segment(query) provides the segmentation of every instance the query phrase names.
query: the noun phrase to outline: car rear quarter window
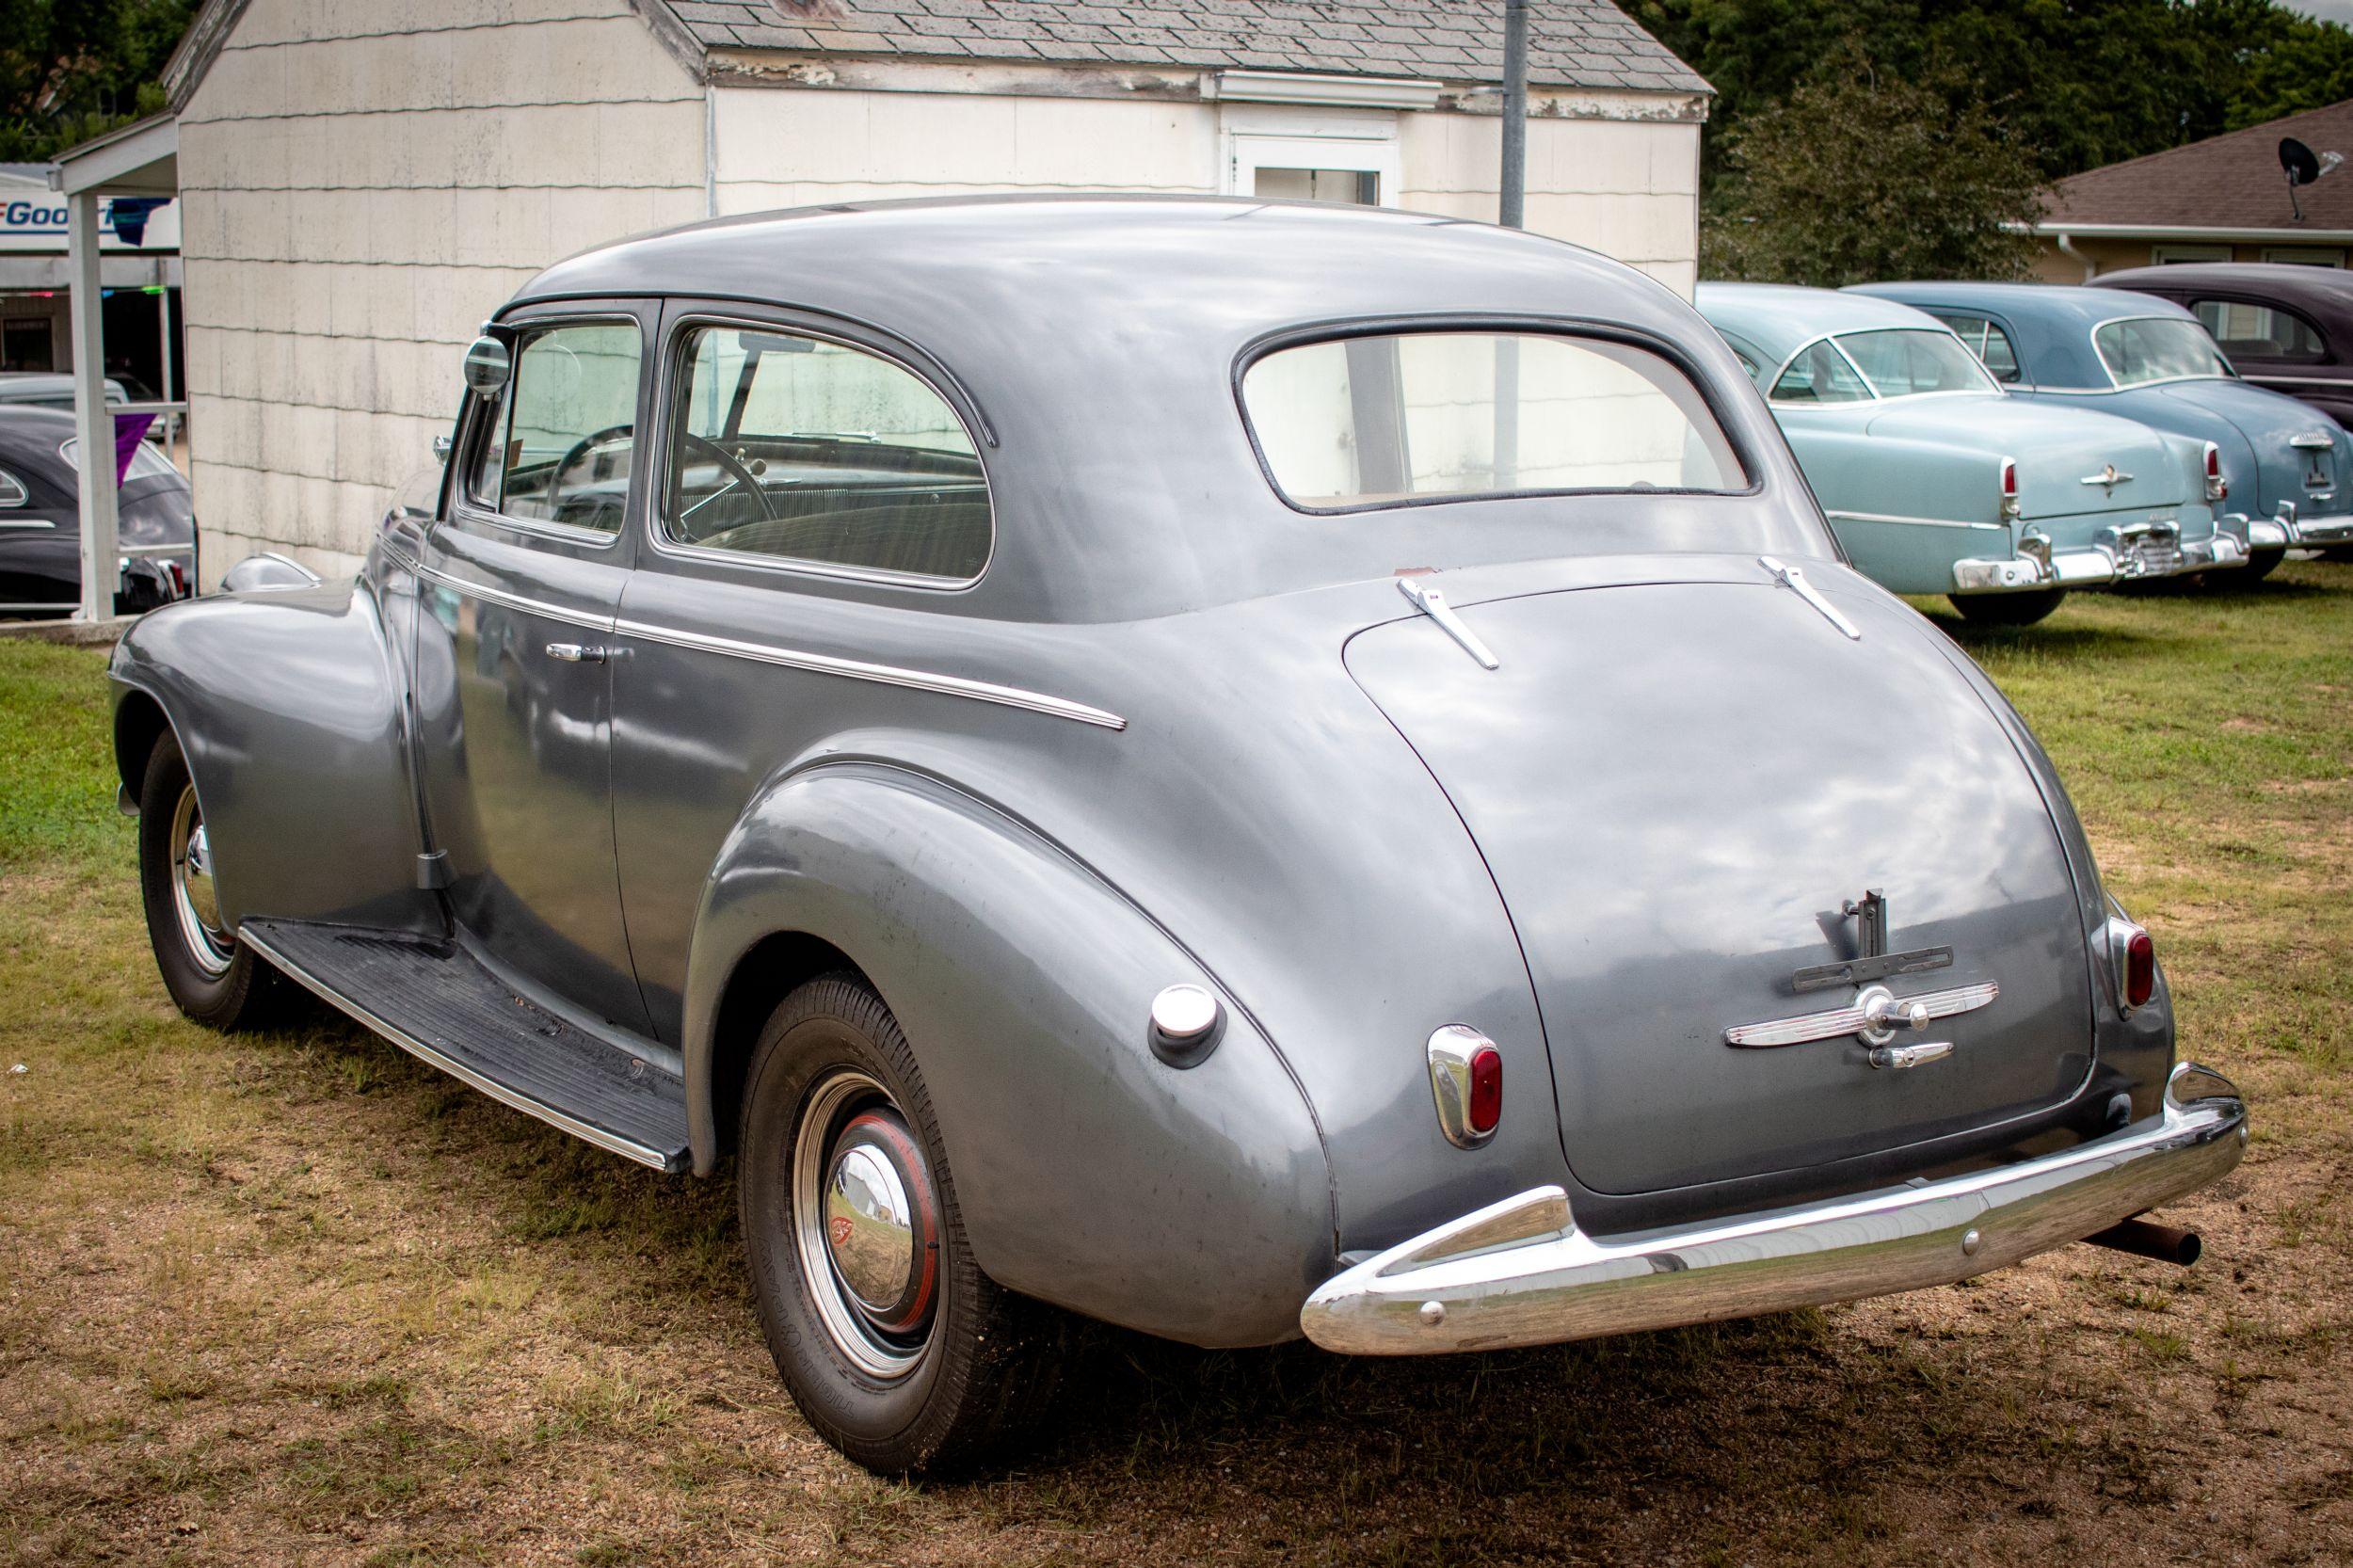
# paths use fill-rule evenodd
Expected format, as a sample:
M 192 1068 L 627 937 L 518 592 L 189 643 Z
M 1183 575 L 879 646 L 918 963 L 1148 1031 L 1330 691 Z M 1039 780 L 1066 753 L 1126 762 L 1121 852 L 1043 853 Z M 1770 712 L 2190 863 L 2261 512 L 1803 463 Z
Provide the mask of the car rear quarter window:
M 1747 489 L 1750 478 L 1702 395 L 1682 371 L 1657 354 L 1628 344 L 1552 334 L 1451 331 L 1356 336 L 1278 348 L 1247 365 L 1241 383 L 1244 411 L 1269 476 L 1287 501 L 1309 510 L 1347 510 L 1425 499 L 1535 492 L 1667 490 L 1721 493 Z
M 988 488 L 977 448 L 957 412 L 923 378 L 890 360 L 844 344 L 785 331 L 716 325 L 690 328 L 677 350 L 662 520 L 669 542 L 827 568 L 959 583 L 979 577 L 991 553 L 993 536 Z
M 1844 354 L 1826 340 L 1808 345 L 1790 360 L 1769 392 L 1773 402 L 1788 404 L 1833 404 L 1869 400 L 1872 392 Z
M 2003 327 L 1988 317 L 1958 312 L 1936 312 L 1931 313 L 1957 335 L 1999 383 L 2013 385 L 2022 380 L 2022 372 L 2012 341 Z
M 2193 300 L 2190 308 L 2225 353 L 2233 358 L 2313 364 L 2327 359 L 2327 346 L 2318 329 L 2303 317 L 2280 308 L 2242 301 L 2204 298 Z

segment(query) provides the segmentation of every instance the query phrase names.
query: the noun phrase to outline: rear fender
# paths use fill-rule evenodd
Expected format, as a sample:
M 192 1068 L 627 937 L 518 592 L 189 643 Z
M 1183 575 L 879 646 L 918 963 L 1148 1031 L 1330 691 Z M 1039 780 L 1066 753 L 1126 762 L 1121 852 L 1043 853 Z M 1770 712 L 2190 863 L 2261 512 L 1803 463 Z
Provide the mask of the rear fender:
M 222 911 L 232 924 L 249 916 L 331 920 L 417 930 L 439 928 L 433 904 L 416 887 L 420 844 L 401 717 L 399 668 L 372 592 L 344 584 L 310 589 L 212 596 L 162 608 L 135 622 L 118 645 L 111 663 L 118 772 L 132 800 L 136 798 L 154 740 L 168 724 L 184 755 L 202 808 Z
M 957 1201 L 980 1267 L 1002 1286 L 1129 1327 L 1205 1345 L 1262 1344 L 1296 1336 L 1299 1303 L 1332 1270 L 1335 1247 L 1329 1164 L 1303 1092 L 1249 1016 L 1226 996 L 1223 1039 L 1205 1062 L 1182 1071 L 1162 1064 L 1146 1042 L 1148 1006 L 1162 986 L 1190 982 L 1225 995 L 1216 979 L 1122 894 L 1036 832 L 935 777 L 879 763 L 831 761 L 784 776 L 756 801 L 726 842 L 698 912 L 686 992 L 685 1062 L 695 1168 L 708 1172 L 725 1144 L 713 1107 L 733 1102 L 743 1042 L 718 1038 L 719 1005 L 745 955 L 778 933 L 806 934 L 847 955 L 889 1005 L 915 1048 L 953 1173 Z

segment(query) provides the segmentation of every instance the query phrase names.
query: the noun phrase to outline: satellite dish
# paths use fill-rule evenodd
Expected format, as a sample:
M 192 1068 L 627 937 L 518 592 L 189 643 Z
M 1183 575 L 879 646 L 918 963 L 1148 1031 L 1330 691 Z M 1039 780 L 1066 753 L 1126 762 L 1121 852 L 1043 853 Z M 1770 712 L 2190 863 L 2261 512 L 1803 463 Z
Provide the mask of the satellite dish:
M 2279 145 L 2278 155 L 2290 190 L 2292 209 L 2297 222 L 2304 220 L 2297 192 L 2299 186 L 2312 184 L 2345 162 L 2343 153 L 2332 152 L 2316 153 L 2303 142 L 2294 137 L 2282 137 Z

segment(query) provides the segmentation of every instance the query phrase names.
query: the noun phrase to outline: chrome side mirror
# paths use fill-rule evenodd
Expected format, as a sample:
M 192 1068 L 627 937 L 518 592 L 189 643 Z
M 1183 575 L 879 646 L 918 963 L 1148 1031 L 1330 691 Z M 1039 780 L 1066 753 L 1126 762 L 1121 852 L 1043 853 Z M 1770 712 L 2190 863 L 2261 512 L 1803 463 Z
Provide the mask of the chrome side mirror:
M 510 352 L 505 344 L 498 339 L 486 335 L 476 339 L 469 347 L 464 360 L 464 376 L 468 387 L 475 394 L 487 400 L 493 398 L 505 387 L 511 376 L 512 364 Z

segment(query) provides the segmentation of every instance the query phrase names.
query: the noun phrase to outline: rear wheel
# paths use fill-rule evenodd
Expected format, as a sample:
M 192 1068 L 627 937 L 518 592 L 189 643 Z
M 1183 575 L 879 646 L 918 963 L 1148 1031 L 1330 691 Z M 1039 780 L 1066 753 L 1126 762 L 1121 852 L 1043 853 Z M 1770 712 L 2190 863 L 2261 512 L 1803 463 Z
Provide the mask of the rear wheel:
M 951 1466 L 1017 1436 L 1052 1398 L 1064 1344 L 1062 1315 L 999 1288 L 972 1261 L 927 1095 L 903 1032 L 877 995 L 856 976 L 840 973 L 800 986 L 774 1013 L 749 1064 L 739 1129 L 739 1203 L 761 1328 L 788 1389 L 817 1433 L 861 1465 L 888 1474 Z
M 2067 594 L 2064 587 L 2036 591 L 1950 596 L 1950 601 L 1964 619 L 1982 625 L 2023 626 L 2040 622 L 2057 609 Z
M 2287 552 L 2283 549 L 2258 550 L 2250 552 L 2246 565 L 2236 576 L 2238 582 L 2260 581 L 2277 568 L 2285 558 Z
M 282 999 L 282 984 L 277 972 L 228 932 L 216 891 L 211 846 L 202 809 L 176 737 L 167 728 L 152 751 L 141 786 L 138 837 L 142 896 L 151 942 L 163 979 L 175 1003 L 192 1019 L 227 1032 L 247 1029 L 264 1023 Z

